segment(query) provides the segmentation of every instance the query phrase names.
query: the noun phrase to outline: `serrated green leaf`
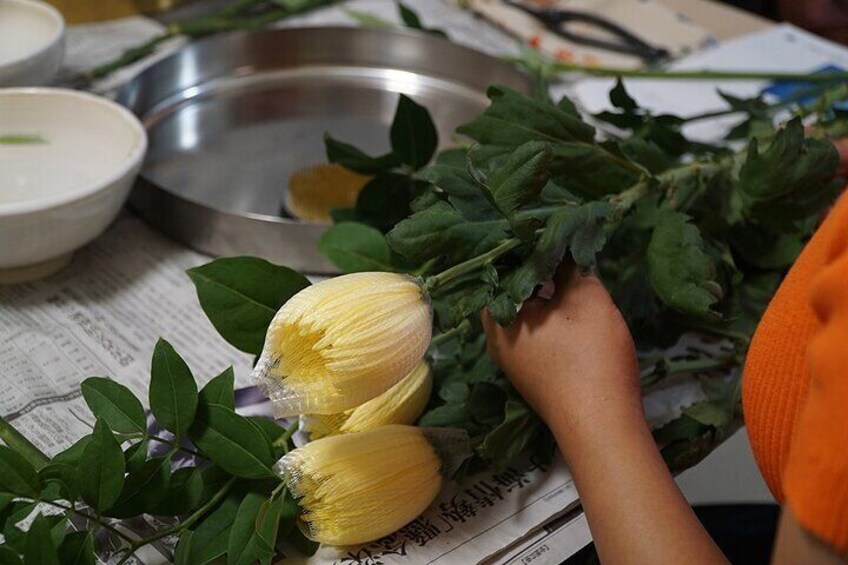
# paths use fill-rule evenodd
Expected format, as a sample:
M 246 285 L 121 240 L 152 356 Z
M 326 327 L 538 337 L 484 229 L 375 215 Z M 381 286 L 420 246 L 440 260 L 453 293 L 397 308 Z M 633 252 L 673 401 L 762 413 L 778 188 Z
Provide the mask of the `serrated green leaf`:
M 454 149 L 439 153 L 434 165 L 427 168 L 424 174 L 429 181 L 443 191 L 447 196 L 448 200 L 461 216 L 469 220 L 498 220 L 503 216 L 491 200 L 485 197 L 485 187 L 481 187 L 474 179 L 470 173 L 466 149 Z
M 136 471 L 129 473 L 126 478 L 119 496 L 115 504 L 103 512 L 104 515 L 117 518 L 127 518 L 147 512 L 155 508 L 167 493 L 169 487 L 171 471 L 170 467 L 171 463 L 170 457 L 149 459 Z
M 0 445 L 0 489 L 3 493 L 35 498 L 37 497 L 42 485 L 35 469 L 25 458 L 12 449 L 4 445 Z
M 234 379 L 235 377 L 233 368 L 229 367 L 220 374 L 209 381 L 199 392 L 199 402 L 207 405 L 212 404 L 217 404 L 228 408 L 234 410 Z
M 425 413 L 420 419 L 418 425 L 425 427 L 462 427 L 469 422 L 470 418 L 467 407 L 463 402 L 459 404 L 445 404 L 432 409 Z
M 552 178 L 556 185 L 572 194 L 588 199 L 597 199 L 606 195 L 618 193 L 634 184 L 641 177 L 637 165 L 628 162 L 628 158 L 622 152 L 614 143 L 603 146 L 583 143 L 559 143 L 553 147 L 550 168 Z
M 522 401 L 508 400 L 505 406 L 505 414 L 503 422 L 486 435 L 479 450 L 481 455 L 491 460 L 496 469 L 501 468 L 506 464 L 514 459 L 527 447 L 542 425 L 538 417 Z
M 59 547 L 58 552 L 61 565 L 95 565 L 95 560 L 94 547 L 91 531 L 78 531 L 76 532 L 69 532 Z
M 243 478 L 254 479 L 274 476 L 271 467 L 274 462 L 273 450 L 265 434 L 246 419 L 225 407 L 216 405 L 201 406 L 195 423 L 188 433 L 194 442 L 213 462 L 232 475 Z
M 712 260 L 704 251 L 704 244 L 698 227 L 691 223 L 691 218 L 684 213 L 668 211 L 662 214 L 649 243 L 647 251 L 647 263 L 650 282 L 658 297 L 667 305 L 685 314 L 701 317 L 715 316 L 711 308 L 720 298 L 722 293 L 721 286 L 715 281 L 716 269 Z
M 683 407 L 683 413 L 698 422 L 704 425 L 720 428 L 727 424 L 730 419 L 731 414 L 717 405 L 709 401 L 702 401 L 689 406 Z
M 514 219 L 516 212 L 520 209 L 538 198 L 544 185 L 548 182 L 550 174 L 551 153 L 549 145 L 543 142 L 531 141 L 517 147 L 504 165 L 500 167 L 489 175 L 487 185 L 493 201 L 504 216 L 510 220 L 514 232 L 518 233 Z
M 30 527 L 26 536 L 24 559 L 25 563 L 29 563 L 41 565 L 60 565 L 59 558 L 51 536 L 51 525 L 45 515 L 39 514 L 35 518 Z
M 509 225 L 507 219 L 473 222 L 468 221 L 447 202 L 440 201 L 430 207 L 417 213 L 399 223 L 395 227 L 387 236 L 390 247 L 402 255 L 415 262 L 423 262 L 429 259 L 438 258 L 456 262 L 492 249 L 509 237 Z
M 393 153 L 377 157 L 372 157 L 350 144 L 332 138 L 329 134 L 325 132 L 324 139 L 327 158 L 329 162 L 338 164 L 352 171 L 367 175 L 378 174 L 388 172 L 402 164 L 401 159 Z
M 432 158 L 438 144 L 438 136 L 435 125 L 428 110 L 401 93 L 390 131 L 390 137 L 393 153 L 399 157 L 401 161 L 416 170 L 426 166 Z
M 98 419 L 91 435 L 91 440 L 85 449 L 79 464 L 78 480 L 80 493 L 83 499 L 95 509 L 101 511 L 112 506 L 118 498 L 121 492 L 124 479 L 125 465 L 124 455 L 108 424 L 103 419 Z
M 262 259 L 250 257 L 233 257 L 219 259 L 186 271 L 196 288 L 201 306 L 220 335 L 228 342 L 244 352 L 256 355 L 261 353 L 267 329 L 273 317 L 282 305 L 298 292 L 311 284 L 304 276 L 288 268 L 274 265 Z
M 483 145 L 488 146 L 488 157 L 493 158 L 508 153 L 520 145 L 529 141 L 540 141 L 556 144 L 562 142 L 591 142 L 594 137 L 594 128 L 586 124 L 576 115 L 552 104 L 533 99 L 501 86 L 492 86 L 486 92 L 492 103 L 482 114 L 469 123 L 459 127 L 457 132 L 468 136 Z
M 171 344 L 160 338 L 154 349 L 149 390 L 149 402 L 151 410 L 158 423 L 178 436 L 184 434 L 194 419 L 198 403 L 198 393 L 195 379 L 188 366 Z
M 144 433 L 146 429 L 146 421 L 143 407 L 141 403 L 127 387 L 108 378 L 92 377 L 82 382 L 81 391 L 88 406 L 94 416 L 105 420 L 113 431 L 120 433 Z
M 346 273 L 370 271 L 391 271 L 391 252 L 384 236 L 379 230 L 361 223 L 343 222 L 333 226 L 324 233 L 318 242 L 318 249 L 337 267 Z
M 468 399 L 470 392 L 470 390 L 467 384 L 460 382 L 454 382 L 450 383 L 446 383 L 439 389 L 438 393 L 439 397 L 447 403 L 461 403 Z
M 195 467 L 187 467 L 176 470 L 171 476 L 167 493 L 150 513 L 158 515 L 177 516 L 189 513 L 200 505 L 203 494 L 204 486 L 202 469 Z
M 4 546 L 0 546 L 0 565 L 22 565 L 23 563 L 21 559 L 15 551 L 8 547 Z
M 242 501 L 228 537 L 227 561 L 228 565 L 249 565 L 273 557 L 282 506 L 282 501 L 278 499 L 270 500 L 264 495 L 260 493 L 249 492 Z
M 232 493 L 207 516 L 195 529 L 191 540 L 190 557 L 187 562 L 193 565 L 205 565 L 224 555 L 227 550 L 229 533 L 237 514 L 243 495 L 239 493 Z
M 475 384 L 468 401 L 468 409 L 473 418 L 480 423 L 489 426 L 495 426 L 504 421 L 505 413 L 505 405 L 507 401 L 507 394 L 502 388 L 494 384 L 486 382 L 480 382 Z
M 737 206 L 742 217 L 755 222 L 781 229 L 791 228 L 797 222 L 819 212 L 836 197 L 843 185 L 842 181 L 834 178 L 839 161 L 838 152 L 830 141 L 810 138 L 805 139 L 801 118 L 795 118 L 788 123 L 784 129 L 778 132 L 769 146 L 761 152 L 759 148 L 759 141 L 755 138 L 750 141 L 746 158 L 739 172 L 738 178 L 734 184 L 734 191 L 738 198 Z

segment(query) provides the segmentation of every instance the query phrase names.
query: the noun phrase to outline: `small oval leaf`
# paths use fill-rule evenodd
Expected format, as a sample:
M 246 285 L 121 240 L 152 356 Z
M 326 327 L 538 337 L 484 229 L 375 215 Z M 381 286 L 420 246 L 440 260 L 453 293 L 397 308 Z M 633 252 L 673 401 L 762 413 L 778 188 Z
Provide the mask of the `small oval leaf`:
M 189 433 L 192 440 L 210 459 L 225 471 L 237 477 L 252 479 L 274 476 L 271 467 L 274 462 L 274 454 L 267 437 L 260 429 L 245 418 L 223 406 L 213 405 L 202 405 L 195 422 Z
M 194 419 L 198 402 L 198 394 L 196 382 L 187 364 L 168 341 L 160 339 L 155 346 L 152 363 L 149 397 L 151 410 L 157 421 L 164 427 L 179 436 L 184 434 Z
M 108 378 L 96 377 L 91 377 L 82 382 L 81 389 L 84 398 L 89 408 L 95 417 L 104 419 L 113 431 L 120 433 L 144 433 L 146 429 L 146 421 L 142 404 L 127 387 Z
M 34 467 L 22 456 L 12 449 L 0 444 L 0 490 L 4 493 L 36 498 L 41 488 L 41 483 Z
M 111 430 L 104 420 L 98 419 L 91 437 L 91 441 L 85 449 L 79 464 L 78 482 L 81 496 L 87 502 L 96 510 L 101 511 L 112 506 L 120 495 L 124 481 L 125 465 L 124 455 Z

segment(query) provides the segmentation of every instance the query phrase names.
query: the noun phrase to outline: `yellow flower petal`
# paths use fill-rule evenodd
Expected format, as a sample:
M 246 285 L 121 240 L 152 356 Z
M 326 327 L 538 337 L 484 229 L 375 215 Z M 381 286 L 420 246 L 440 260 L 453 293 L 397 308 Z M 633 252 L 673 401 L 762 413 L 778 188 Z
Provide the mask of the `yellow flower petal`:
M 383 393 L 410 372 L 422 358 L 430 342 L 432 321 L 429 298 L 417 280 L 403 274 L 376 272 L 350 274 L 319 282 L 303 290 L 289 300 L 278 312 L 270 325 L 262 354 L 252 376 L 274 405 L 277 417 L 287 417 L 305 413 L 334 414 L 356 407 Z
M 278 465 L 288 488 L 297 499 L 303 511 L 301 516 L 309 537 L 319 542 L 334 545 L 351 545 L 365 543 L 391 533 L 420 515 L 436 499 L 442 485 L 441 460 L 421 429 L 413 426 L 391 425 L 368 431 L 323 438 L 309 443 L 288 453 Z
M 426 362 L 422 361 L 414 370 L 387 391 L 358 407 L 343 413 L 328 415 L 309 415 L 302 418 L 302 429 L 310 434 L 312 439 L 343 433 L 359 432 L 391 424 L 412 424 L 421 415 L 427 404 L 432 390 L 432 374 Z

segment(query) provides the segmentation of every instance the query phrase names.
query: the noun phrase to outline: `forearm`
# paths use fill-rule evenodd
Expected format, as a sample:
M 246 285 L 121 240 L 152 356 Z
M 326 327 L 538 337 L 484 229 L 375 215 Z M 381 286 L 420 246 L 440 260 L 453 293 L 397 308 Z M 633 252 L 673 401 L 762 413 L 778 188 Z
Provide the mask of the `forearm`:
M 585 402 L 581 409 L 552 418 L 551 426 L 575 480 L 602 563 L 703 564 L 726 563 L 726 559 L 703 528 L 674 482 L 654 442 L 641 409 L 631 401 L 606 398 L 597 400 L 594 407 Z

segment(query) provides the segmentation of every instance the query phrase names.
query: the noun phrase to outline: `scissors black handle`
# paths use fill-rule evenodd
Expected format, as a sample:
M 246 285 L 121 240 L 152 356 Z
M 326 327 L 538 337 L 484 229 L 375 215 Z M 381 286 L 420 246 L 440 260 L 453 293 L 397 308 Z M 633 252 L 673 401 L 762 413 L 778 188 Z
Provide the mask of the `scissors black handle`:
M 602 17 L 586 12 L 574 10 L 542 9 L 534 9 L 520 2 L 513 0 L 503 0 L 507 4 L 520 9 L 538 19 L 550 30 L 562 38 L 577 44 L 588 46 L 640 57 L 648 63 L 653 64 L 669 57 L 669 52 L 665 49 L 653 46 L 643 40 L 621 26 Z M 572 32 L 567 29 L 567 24 L 573 22 L 589 24 L 610 33 L 619 39 L 619 41 L 609 40 L 580 34 Z

